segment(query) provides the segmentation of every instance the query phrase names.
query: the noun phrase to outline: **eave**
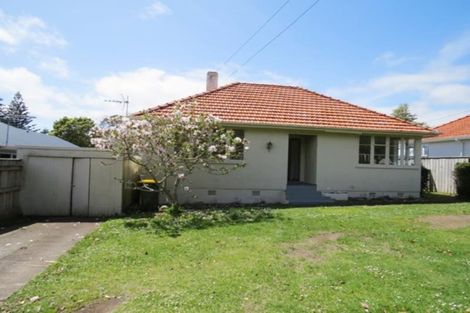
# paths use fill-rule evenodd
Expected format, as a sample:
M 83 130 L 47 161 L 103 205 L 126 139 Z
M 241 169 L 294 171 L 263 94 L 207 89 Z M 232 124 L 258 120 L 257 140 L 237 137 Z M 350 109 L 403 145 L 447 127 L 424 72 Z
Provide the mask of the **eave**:
M 435 136 L 436 133 L 432 131 L 410 131 L 390 130 L 370 129 L 348 128 L 337 127 L 339 128 L 330 127 L 312 126 L 293 124 L 280 124 L 252 122 L 226 121 L 221 121 L 221 124 L 225 127 L 230 127 L 234 128 L 238 127 L 243 128 L 259 128 L 276 129 L 300 131 L 331 133 L 354 134 L 359 135 L 364 134 L 368 134 L 397 135 L 409 137 L 426 137 Z

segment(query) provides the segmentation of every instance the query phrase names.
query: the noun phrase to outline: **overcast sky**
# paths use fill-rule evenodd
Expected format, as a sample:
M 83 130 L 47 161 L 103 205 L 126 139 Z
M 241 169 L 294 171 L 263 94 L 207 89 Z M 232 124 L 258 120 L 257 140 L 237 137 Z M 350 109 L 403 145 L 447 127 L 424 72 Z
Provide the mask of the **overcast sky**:
M 470 113 L 470 0 L 430 1 L 322 0 L 291 28 L 247 64 L 241 66 L 250 56 L 292 21 L 314 1 L 290 0 L 264 29 L 229 62 L 225 63 L 228 57 L 287 0 L 249 0 L 227 1 L 202 0 L 124 1 L 87 0 L 73 1 L 0 0 L 0 96 L 7 104 L 16 91 L 20 91 L 40 127 L 51 127 L 53 121 L 63 116 L 88 116 L 98 120 L 109 114 L 124 113 L 121 105 L 103 101 L 107 99 L 119 99 L 121 94 L 130 96 L 130 112 L 203 91 L 205 87 L 205 71 L 219 69 L 221 84 L 237 81 L 262 82 L 297 85 L 386 113 L 401 103 L 409 103 L 413 112 L 423 121 L 436 125 Z

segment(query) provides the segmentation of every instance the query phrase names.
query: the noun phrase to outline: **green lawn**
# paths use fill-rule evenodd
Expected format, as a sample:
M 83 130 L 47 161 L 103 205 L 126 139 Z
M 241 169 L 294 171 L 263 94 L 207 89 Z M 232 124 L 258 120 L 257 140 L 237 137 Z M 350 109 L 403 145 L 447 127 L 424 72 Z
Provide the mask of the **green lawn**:
M 369 312 L 469 312 L 470 308 L 470 226 L 451 229 L 433 227 L 417 218 L 429 215 L 470 215 L 470 203 L 449 204 L 427 204 L 371 206 L 301 208 L 276 210 L 273 218 L 259 222 L 185 230 L 177 237 L 156 234 L 147 228 L 129 227 L 129 223 L 145 225 L 145 220 L 116 219 L 103 223 L 101 227 L 83 240 L 55 264 L 0 306 L 0 311 L 25 312 L 73 312 L 91 303 L 119 296 L 116 312 L 365 312 L 367 307 Z M 28 299 L 39 295 L 39 300 L 32 302 Z

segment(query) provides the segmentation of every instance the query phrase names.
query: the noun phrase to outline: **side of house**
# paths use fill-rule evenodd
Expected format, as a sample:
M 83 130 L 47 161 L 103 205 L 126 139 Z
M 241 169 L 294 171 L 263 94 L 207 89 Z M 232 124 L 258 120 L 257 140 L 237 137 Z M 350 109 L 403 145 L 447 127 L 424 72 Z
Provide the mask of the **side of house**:
M 428 157 L 461 157 L 470 156 L 470 136 L 467 138 L 449 138 L 435 139 L 429 138 L 423 145 L 423 156 Z

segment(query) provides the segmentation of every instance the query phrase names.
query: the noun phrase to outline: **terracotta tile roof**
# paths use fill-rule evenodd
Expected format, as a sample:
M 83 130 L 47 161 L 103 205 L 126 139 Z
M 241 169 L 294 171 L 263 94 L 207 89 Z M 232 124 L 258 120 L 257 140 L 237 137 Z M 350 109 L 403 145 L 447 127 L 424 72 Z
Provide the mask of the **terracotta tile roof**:
M 431 130 L 370 110 L 298 87 L 249 83 L 233 83 L 209 92 L 205 92 L 149 109 L 145 111 L 157 114 L 166 114 L 170 112 L 174 104 L 196 101 L 196 111 L 212 114 L 226 123 L 300 127 L 319 129 L 355 130 L 370 131 L 418 133 L 424 135 L 432 134 Z
M 468 115 L 458 119 L 439 126 L 434 129 L 440 133 L 436 136 L 431 139 L 445 138 L 449 137 L 470 136 L 470 115 Z

